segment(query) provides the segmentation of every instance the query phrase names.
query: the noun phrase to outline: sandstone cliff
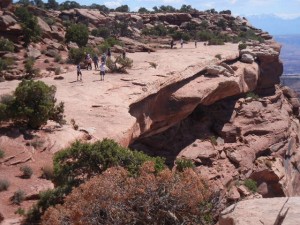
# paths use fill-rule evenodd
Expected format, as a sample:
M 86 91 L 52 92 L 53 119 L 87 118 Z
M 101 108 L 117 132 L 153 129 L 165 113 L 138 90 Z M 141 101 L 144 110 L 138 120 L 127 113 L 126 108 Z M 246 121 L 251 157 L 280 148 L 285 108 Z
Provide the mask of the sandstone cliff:
M 152 155 L 158 155 L 166 157 L 168 165 L 173 166 L 176 158 L 183 157 L 191 159 L 195 162 L 197 169 L 217 190 L 221 190 L 224 199 L 229 203 L 245 198 L 294 196 L 299 194 L 299 100 L 293 91 L 279 85 L 279 78 L 282 72 L 282 64 L 279 58 L 280 46 L 272 40 L 267 40 L 263 43 L 249 42 L 246 49 L 239 51 L 237 44 L 228 43 L 223 46 L 207 46 L 200 42 L 196 49 L 193 43 L 186 43 L 182 49 L 157 48 L 154 52 L 152 47 L 126 37 L 121 37 L 129 56 L 134 62 L 133 68 L 128 70 L 128 74 L 107 74 L 105 82 L 99 82 L 99 71 L 83 71 L 83 82 L 77 82 L 73 72 L 68 72 L 63 75 L 64 80 L 54 80 L 52 76 L 41 78 L 44 82 L 57 86 L 57 99 L 65 103 L 65 113 L 68 124 L 62 128 L 51 122 L 39 132 L 2 126 L 1 130 L 0 145 L 6 155 L 0 162 L 0 178 L 9 177 L 12 184 L 8 192 L 0 192 L 0 212 L 5 219 L 15 217 L 16 206 L 9 205 L 9 197 L 20 188 L 24 189 L 30 198 L 21 206 L 28 208 L 39 191 L 51 187 L 52 183 L 40 178 L 41 167 L 51 164 L 52 154 L 78 138 L 92 141 L 108 137 L 116 140 L 123 145 L 142 150 Z M 141 29 L 145 26 L 151 27 L 160 21 L 166 22 L 168 26 L 178 26 L 180 30 L 187 21 L 198 22 L 209 18 L 212 30 L 220 17 L 230 20 L 234 19 L 231 15 L 186 14 L 135 15 L 120 13 L 106 15 L 97 11 L 77 10 L 47 13 L 57 21 L 56 25 L 50 26 L 39 19 L 43 30 L 44 40 L 39 44 L 35 44 L 24 50 L 20 46 L 20 52 L 12 54 L 20 65 L 23 59 L 20 53 L 32 54 L 41 59 L 39 65 L 44 68 L 43 60 L 41 52 L 46 46 L 47 50 L 54 49 L 62 53 L 67 54 L 67 46 L 58 42 L 63 39 L 65 30 L 60 20 L 64 17 L 78 20 L 89 19 L 91 26 L 95 26 L 126 18 L 131 24 L 131 28 Z M 1 13 L 0 23 L 5 23 L 5 30 L 7 37 L 16 35 L 20 30 L 14 17 L 9 10 Z M 26 180 L 19 179 L 19 166 L 26 163 L 34 168 L 34 175 L 29 185 Z M 1 95 L 13 91 L 19 82 L 13 81 L 0 83 Z M 250 178 L 258 182 L 258 194 L 253 194 L 242 182 Z M 14 73 L 4 75 L 10 79 L 22 76 L 22 71 L 15 68 Z M 244 19 L 236 18 L 236 23 L 254 30 Z M 80 130 L 74 130 L 70 124 L 71 119 L 75 120 Z M 90 38 L 90 43 L 102 43 L 102 39 Z M 256 31 L 267 39 L 271 37 L 258 30 Z M 36 15 L 43 15 L 44 10 L 35 10 Z M 165 45 L 165 40 L 160 40 L 156 47 Z M 116 49 L 113 58 L 119 54 Z

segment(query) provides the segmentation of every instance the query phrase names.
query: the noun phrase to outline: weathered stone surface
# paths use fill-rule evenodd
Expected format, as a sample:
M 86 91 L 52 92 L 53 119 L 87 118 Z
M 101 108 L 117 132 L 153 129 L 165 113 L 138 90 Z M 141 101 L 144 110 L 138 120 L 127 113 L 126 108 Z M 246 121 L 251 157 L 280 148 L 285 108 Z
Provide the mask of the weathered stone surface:
M 37 49 L 31 46 L 30 45 L 27 49 L 27 57 L 32 57 L 36 59 L 40 57 L 41 56 L 41 52 Z
M 195 160 L 195 159 L 199 158 L 200 159 L 206 159 L 213 158 L 217 155 L 217 151 L 214 147 L 211 142 L 207 141 L 203 142 L 200 141 L 202 140 L 196 140 L 193 144 L 182 150 L 178 157 L 182 157 Z
M 51 32 L 51 28 L 50 27 L 44 20 L 39 17 L 37 17 L 38 21 L 38 24 L 43 32 Z
M 155 49 L 154 49 L 147 45 L 131 39 L 126 37 L 120 37 L 120 40 L 124 43 L 126 48 L 131 49 L 135 50 L 133 51 L 136 52 L 155 52 Z
M 213 65 L 211 66 L 207 66 L 206 69 L 208 74 L 211 75 L 215 76 L 223 74 L 225 72 L 225 68 L 221 66 Z
M 283 216 L 283 220 L 282 225 L 297 225 L 300 220 L 300 197 L 292 197 L 290 198 L 273 198 L 257 199 L 242 201 L 238 202 L 236 205 L 232 205 L 223 211 L 219 219 L 219 225 L 256 225 L 260 224 L 271 225 L 277 224 L 275 222 L 278 218 L 278 216 Z
M 241 56 L 241 60 L 242 62 L 252 64 L 254 61 L 254 59 L 252 55 L 248 54 L 244 54 Z

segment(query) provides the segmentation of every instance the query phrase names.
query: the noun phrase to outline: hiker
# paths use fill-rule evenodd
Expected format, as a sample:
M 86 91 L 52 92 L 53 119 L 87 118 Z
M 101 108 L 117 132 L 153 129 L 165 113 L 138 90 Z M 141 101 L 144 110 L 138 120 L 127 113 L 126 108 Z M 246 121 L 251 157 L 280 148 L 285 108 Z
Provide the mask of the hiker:
M 123 50 L 122 55 L 123 59 L 127 58 L 126 57 L 126 53 L 125 50 Z
M 92 60 L 90 54 L 87 54 L 85 60 L 85 64 L 88 71 L 90 67 L 91 71 L 92 69 Z
M 111 58 L 111 49 L 109 47 L 107 50 L 107 57 L 110 58 Z
M 195 38 L 195 48 L 197 48 L 197 40 Z
M 77 82 L 79 79 L 79 75 L 80 77 L 80 81 L 82 81 L 82 74 L 80 64 L 80 62 L 77 66 Z
M 107 62 L 106 61 L 106 54 L 104 52 L 101 57 L 101 64 L 105 63 L 104 64 Z
M 100 75 L 101 77 L 100 76 L 101 81 L 104 81 L 105 71 L 105 63 L 101 63 L 100 68 Z
M 172 38 L 170 45 L 171 45 L 171 49 L 173 49 L 174 44 L 174 40 Z
M 182 37 L 180 41 L 181 47 L 182 49 L 183 47 L 183 41 Z
M 96 71 L 98 68 L 98 64 L 99 60 L 97 55 L 94 55 L 93 60 L 95 68 Z
M 87 70 L 89 70 L 89 67 L 91 71 L 92 69 L 92 60 L 93 59 L 89 58 L 86 60 Z

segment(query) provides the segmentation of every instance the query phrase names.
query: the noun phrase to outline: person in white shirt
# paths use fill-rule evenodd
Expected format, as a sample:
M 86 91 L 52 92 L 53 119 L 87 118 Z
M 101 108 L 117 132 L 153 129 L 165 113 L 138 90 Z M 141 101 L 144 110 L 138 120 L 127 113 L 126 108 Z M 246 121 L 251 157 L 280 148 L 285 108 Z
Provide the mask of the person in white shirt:
M 105 63 L 101 63 L 100 70 L 101 81 L 104 81 L 105 71 Z

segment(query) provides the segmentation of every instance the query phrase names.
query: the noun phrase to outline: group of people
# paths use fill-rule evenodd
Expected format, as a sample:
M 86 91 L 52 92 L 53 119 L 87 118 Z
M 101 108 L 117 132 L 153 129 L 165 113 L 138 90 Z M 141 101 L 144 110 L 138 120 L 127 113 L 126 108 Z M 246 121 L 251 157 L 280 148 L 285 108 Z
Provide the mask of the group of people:
M 173 49 L 174 45 L 174 40 L 172 39 L 170 43 L 171 49 Z M 183 48 L 183 44 L 184 42 L 182 38 L 181 37 L 180 42 L 181 48 Z M 195 38 L 195 48 L 197 48 L 197 41 Z
M 103 81 L 104 81 L 106 60 L 107 56 L 109 59 L 111 56 L 111 51 L 108 47 L 106 55 L 104 52 L 103 55 L 101 57 L 100 74 L 100 80 Z M 92 61 L 94 64 L 95 70 L 99 69 L 98 62 L 99 64 L 99 59 L 97 55 L 95 54 L 93 58 L 91 58 L 90 54 L 87 54 L 85 60 L 86 66 L 88 71 L 90 68 L 92 71 Z M 77 66 L 77 82 L 78 80 L 82 81 L 82 75 L 80 63 Z

